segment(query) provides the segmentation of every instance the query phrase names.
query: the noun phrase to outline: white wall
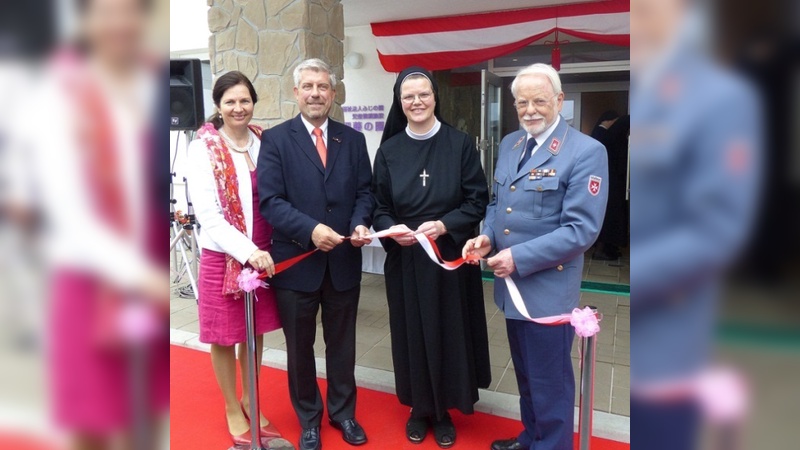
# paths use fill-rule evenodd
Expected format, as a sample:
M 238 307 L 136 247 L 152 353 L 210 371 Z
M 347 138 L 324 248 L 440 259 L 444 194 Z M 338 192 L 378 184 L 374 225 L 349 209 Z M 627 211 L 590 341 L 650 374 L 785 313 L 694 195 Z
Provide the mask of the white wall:
M 210 34 L 208 26 L 207 15 L 208 7 L 206 1 L 196 0 L 170 0 L 170 53 L 181 52 L 195 50 L 205 50 L 205 59 L 208 59 L 208 41 Z
M 363 62 L 360 68 L 351 68 L 345 62 L 344 71 L 344 80 L 346 88 L 346 100 L 343 107 L 354 106 L 368 106 L 383 105 L 384 120 L 387 115 L 392 101 L 392 92 L 396 77 L 395 73 L 386 72 L 379 62 L 374 37 L 369 26 L 358 26 L 345 28 L 344 54 L 357 53 L 362 54 Z M 378 240 L 374 240 L 369 246 L 364 247 L 362 251 L 363 256 L 362 271 L 374 273 L 383 273 L 383 265 L 385 258 L 385 253 Z M 370 158 L 373 162 L 380 143 L 382 132 L 362 130 L 366 138 Z M 345 120 L 349 122 L 353 114 L 345 112 Z M 368 120 L 374 124 L 380 119 Z
M 374 37 L 369 26 L 346 27 L 344 47 L 346 54 L 355 52 L 361 54 L 363 58 L 363 65 L 357 69 L 349 67 L 345 62 L 344 73 L 344 80 L 346 88 L 346 100 L 344 106 L 357 106 L 384 105 L 384 118 L 388 113 L 392 100 L 392 91 L 396 77 L 395 73 L 386 72 L 379 61 Z M 380 143 L 381 131 L 362 131 L 366 138 L 370 156 L 373 161 Z M 346 121 L 350 118 L 351 114 L 345 113 Z

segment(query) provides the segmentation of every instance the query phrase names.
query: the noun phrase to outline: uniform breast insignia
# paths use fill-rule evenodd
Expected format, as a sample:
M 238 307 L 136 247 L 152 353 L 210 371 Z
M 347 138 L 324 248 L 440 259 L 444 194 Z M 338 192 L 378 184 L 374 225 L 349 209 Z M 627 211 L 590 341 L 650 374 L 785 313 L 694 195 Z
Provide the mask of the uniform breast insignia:
M 533 181 L 536 180 L 540 180 L 544 177 L 556 177 L 556 169 L 531 169 L 529 176 L 529 180 Z
M 526 135 L 523 135 L 515 144 L 512 148 L 512 150 L 516 149 L 517 148 L 525 141 Z

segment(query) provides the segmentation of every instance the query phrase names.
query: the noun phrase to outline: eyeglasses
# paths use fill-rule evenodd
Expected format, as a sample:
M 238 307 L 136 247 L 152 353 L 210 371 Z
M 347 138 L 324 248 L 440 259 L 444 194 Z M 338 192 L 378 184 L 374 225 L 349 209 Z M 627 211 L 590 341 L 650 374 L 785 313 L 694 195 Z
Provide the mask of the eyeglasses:
M 406 95 L 401 98 L 402 102 L 406 104 L 410 104 L 414 103 L 415 99 L 418 98 L 421 102 L 425 103 L 429 101 L 432 96 L 432 92 L 424 92 L 419 94 L 413 95 Z
M 551 97 L 547 99 L 535 99 L 531 101 L 527 100 L 519 100 L 515 102 L 516 107 L 518 110 L 522 110 L 527 109 L 532 102 L 537 108 L 542 108 L 550 105 L 551 100 L 559 95 L 557 93 Z

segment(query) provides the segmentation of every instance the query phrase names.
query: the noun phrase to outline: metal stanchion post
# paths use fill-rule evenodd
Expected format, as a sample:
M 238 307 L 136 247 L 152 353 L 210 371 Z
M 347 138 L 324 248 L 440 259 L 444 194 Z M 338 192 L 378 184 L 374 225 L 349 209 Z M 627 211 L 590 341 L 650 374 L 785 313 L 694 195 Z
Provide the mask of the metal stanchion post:
M 256 345 L 253 296 L 253 292 L 245 292 L 245 313 L 247 340 L 248 376 L 248 381 L 250 400 L 250 409 L 249 414 L 250 418 L 251 438 L 252 442 L 251 446 L 251 450 L 263 450 L 260 438 L 260 413 L 258 389 L 258 378 L 259 368 L 257 364 Z
M 152 435 L 148 416 L 149 398 L 147 361 L 148 353 L 147 345 L 143 342 L 135 342 L 128 351 L 131 377 L 130 380 L 130 388 L 133 423 L 133 450 L 148 450 L 152 443 L 151 440 Z
M 595 361 L 596 349 L 596 335 L 581 338 L 581 367 L 580 390 L 579 415 L 579 422 L 578 426 L 579 432 L 579 450 L 590 450 L 591 446 L 593 405 L 594 393 Z M 597 308 L 593 306 L 589 306 L 596 315 L 597 313 Z

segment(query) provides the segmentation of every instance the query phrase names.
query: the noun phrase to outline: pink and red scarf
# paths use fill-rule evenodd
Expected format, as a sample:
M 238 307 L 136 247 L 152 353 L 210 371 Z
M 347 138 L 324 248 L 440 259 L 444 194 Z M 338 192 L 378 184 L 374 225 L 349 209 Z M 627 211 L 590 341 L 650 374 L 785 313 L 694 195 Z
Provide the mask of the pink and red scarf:
M 223 217 L 241 233 L 246 234 L 246 224 L 242 205 L 238 191 L 238 179 L 235 167 L 230 152 L 218 131 L 211 123 L 205 123 L 198 131 L 197 137 L 205 143 L 213 170 L 214 177 Z M 242 292 L 236 279 L 243 269 L 243 265 L 230 255 L 226 254 L 225 274 L 223 280 L 223 295 L 238 294 Z M 247 126 L 260 140 L 262 129 L 255 125 Z

